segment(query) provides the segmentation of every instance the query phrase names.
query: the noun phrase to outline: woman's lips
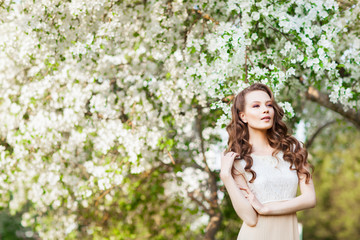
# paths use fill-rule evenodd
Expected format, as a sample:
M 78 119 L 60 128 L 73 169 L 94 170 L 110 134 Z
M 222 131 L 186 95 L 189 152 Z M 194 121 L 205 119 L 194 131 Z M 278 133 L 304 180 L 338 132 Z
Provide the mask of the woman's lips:
M 271 118 L 269 117 L 263 117 L 261 120 L 269 121 Z

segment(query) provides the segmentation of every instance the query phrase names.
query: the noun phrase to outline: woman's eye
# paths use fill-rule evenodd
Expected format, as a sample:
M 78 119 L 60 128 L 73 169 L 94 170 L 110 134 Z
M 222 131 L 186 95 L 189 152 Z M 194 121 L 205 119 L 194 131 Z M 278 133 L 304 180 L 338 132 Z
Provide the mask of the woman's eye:
M 268 105 L 269 107 L 273 107 L 273 105 L 271 104 Z
M 253 105 L 253 108 L 258 107 L 260 106 L 258 105 Z

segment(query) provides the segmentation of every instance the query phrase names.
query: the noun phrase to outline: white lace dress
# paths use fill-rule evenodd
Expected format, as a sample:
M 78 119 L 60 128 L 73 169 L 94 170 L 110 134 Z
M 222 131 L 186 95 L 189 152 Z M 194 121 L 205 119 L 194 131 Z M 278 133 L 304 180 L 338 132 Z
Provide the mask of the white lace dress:
M 275 201 L 289 200 L 297 196 L 296 195 L 298 184 L 298 178 L 296 170 L 289 170 L 290 165 L 291 164 L 283 160 L 283 153 L 279 152 L 276 157 L 267 155 L 265 156 L 251 154 L 253 161 L 253 166 L 251 167 L 256 173 L 256 178 L 253 183 L 249 183 L 252 177 L 252 174 L 244 171 L 246 164 L 245 160 L 237 160 L 233 163 L 235 168 L 244 175 L 250 189 L 261 203 L 265 203 Z M 243 224 L 240 230 L 237 240 L 298 240 L 299 238 L 297 217 L 295 212 L 292 214 L 270 216 L 258 215 L 258 221 L 256 226 L 251 227 L 244 223 Z

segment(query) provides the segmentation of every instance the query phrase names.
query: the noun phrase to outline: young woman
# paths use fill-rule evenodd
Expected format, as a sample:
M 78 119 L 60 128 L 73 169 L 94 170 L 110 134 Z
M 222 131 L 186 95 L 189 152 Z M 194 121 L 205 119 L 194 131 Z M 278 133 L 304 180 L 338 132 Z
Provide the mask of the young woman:
M 284 112 L 277 104 L 270 89 L 264 84 L 256 83 L 241 91 L 234 99 L 232 110 L 232 120 L 226 128 L 229 134 L 228 147 L 222 154 L 220 176 L 228 192 L 237 215 L 244 221 L 238 236 L 237 240 L 299 240 L 298 224 L 296 215 L 296 211 L 312 208 L 316 205 L 316 199 L 314 187 L 310 171 L 310 165 L 307 161 L 307 152 L 295 138 L 287 133 L 287 128 L 282 119 Z M 300 188 L 301 194 L 296 196 L 298 184 Z

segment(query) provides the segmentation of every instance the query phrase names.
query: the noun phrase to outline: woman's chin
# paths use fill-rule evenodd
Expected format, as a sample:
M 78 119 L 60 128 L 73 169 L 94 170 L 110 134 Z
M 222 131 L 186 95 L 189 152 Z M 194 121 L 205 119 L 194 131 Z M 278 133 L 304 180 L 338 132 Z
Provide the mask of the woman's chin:
M 256 126 L 250 126 L 251 128 L 255 130 L 264 131 L 272 128 L 272 124 L 268 124 L 266 125 L 258 126 L 254 127 Z

